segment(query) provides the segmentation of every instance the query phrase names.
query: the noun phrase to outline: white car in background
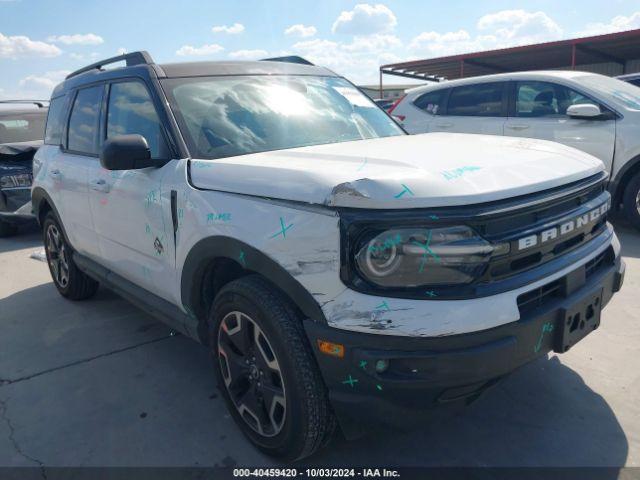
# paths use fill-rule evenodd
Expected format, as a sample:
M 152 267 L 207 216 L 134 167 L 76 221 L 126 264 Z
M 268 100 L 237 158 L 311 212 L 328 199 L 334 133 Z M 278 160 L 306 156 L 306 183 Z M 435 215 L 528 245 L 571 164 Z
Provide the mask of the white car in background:
M 573 71 L 541 71 L 501 74 L 450 81 L 411 89 L 389 112 L 412 134 L 430 132 L 456 132 L 527 137 L 554 141 L 580 149 L 602 160 L 610 175 L 608 185 L 616 207 L 622 207 L 625 215 L 636 228 L 640 229 L 640 89 L 631 84 L 602 75 Z

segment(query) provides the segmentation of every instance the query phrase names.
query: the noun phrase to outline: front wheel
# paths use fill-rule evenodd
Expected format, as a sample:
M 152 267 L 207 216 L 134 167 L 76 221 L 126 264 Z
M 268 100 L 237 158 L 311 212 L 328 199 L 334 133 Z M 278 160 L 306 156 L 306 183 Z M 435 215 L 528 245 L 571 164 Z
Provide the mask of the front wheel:
M 299 316 L 280 292 L 260 276 L 253 275 L 230 282 L 216 296 L 210 314 L 210 343 L 219 384 L 228 407 L 234 419 L 250 441 L 265 453 L 287 460 L 295 460 L 311 455 L 332 435 L 336 423 L 330 408 L 325 387 L 309 346 Z
M 636 229 L 640 230 L 640 173 L 636 173 L 636 175 L 628 182 L 623 194 L 623 210 L 626 218 Z
M 47 261 L 54 284 L 61 295 L 72 300 L 82 300 L 93 296 L 97 291 L 99 284 L 94 280 L 78 269 L 73 260 L 72 251 L 66 240 L 56 217 L 53 212 L 48 212 L 43 223 L 43 239 Z

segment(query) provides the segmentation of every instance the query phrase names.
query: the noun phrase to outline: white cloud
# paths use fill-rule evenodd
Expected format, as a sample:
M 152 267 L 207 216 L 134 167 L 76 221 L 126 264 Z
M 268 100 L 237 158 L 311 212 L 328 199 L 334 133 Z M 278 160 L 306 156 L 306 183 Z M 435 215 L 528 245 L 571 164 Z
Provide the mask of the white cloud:
M 563 36 L 563 31 L 559 25 L 543 12 L 529 12 L 522 10 L 505 10 L 480 17 L 477 23 L 478 34 L 474 36 L 462 29 L 457 31 L 443 33 L 434 31 L 423 32 L 413 38 L 409 45 L 410 51 L 416 56 L 425 56 L 434 57 L 528 44 L 557 40 Z
M 284 31 L 285 35 L 296 36 L 300 37 L 305 38 L 313 36 L 318 32 L 315 26 L 306 26 L 302 24 L 296 24 L 290 26 Z
M 342 34 L 365 35 L 388 32 L 394 29 L 397 24 L 397 19 L 391 10 L 386 6 L 382 4 L 371 5 L 369 4 L 357 4 L 352 11 L 342 11 L 332 26 L 332 32 Z
M 19 94 L 22 98 L 40 98 L 44 99 L 49 98 L 54 87 L 59 83 L 63 81 L 70 71 L 66 70 L 58 70 L 56 71 L 48 71 L 41 75 L 28 75 L 19 81 L 19 86 L 21 90 Z
M 225 25 L 221 25 L 212 27 L 212 33 L 218 33 L 237 34 L 242 33 L 245 29 L 244 25 L 239 23 L 235 23 L 229 26 Z
M 620 15 L 613 18 L 607 23 L 598 22 L 594 23 L 589 23 L 584 30 L 578 32 L 576 36 L 590 36 L 616 32 L 640 28 L 640 10 L 628 16 Z
M 381 64 L 404 60 L 397 52 L 402 45 L 401 41 L 393 35 L 369 35 L 367 36 L 355 36 L 351 42 L 340 42 L 324 39 L 314 39 L 297 42 L 292 47 L 295 53 L 300 55 L 318 65 L 325 66 L 357 83 L 371 83 L 377 76 L 378 69 Z
M 10 58 L 14 59 L 24 57 L 53 57 L 58 56 L 63 52 L 56 46 L 46 42 L 32 40 L 26 36 L 6 36 L 0 33 L 0 58 Z
M 54 43 L 61 43 L 65 45 L 99 45 L 104 43 L 104 39 L 100 36 L 92 33 L 86 34 L 77 34 L 67 35 L 51 36 L 47 38 L 48 41 Z
M 257 59 L 262 58 L 268 55 L 267 51 L 260 49 L 253 50 L 242 50 L 234 51 L 229 53 L 229 57 L 240 60 L 253 60 Z
M 530 12 L 523 10 L 505 10 L 493 14 L 489 14 L 480 18 L 477 24 L 477 28 L 481 31 L 491 30 L 498 42 L 505 42 L 511 44 L 520 44 L 533 43 L 554 40 L 560 38 L 563 32 L 559 25 L 542 11 Z
M 206 56 L 213 55 L 220 52 L 225 48 L 217 44 L 206 44 L 199 47 L 195 47 L 190 45 L 185 45 L 180 48 L 176 51 L 176 55 L 181 56 Z
M 72 52 L 74 53 L 69 53 L 69 57 L 75 60 L 94 60 L 100 57 L 101 56 L 99 53 L 95 52 L 87 53 L 89 54 L 78 53 Z

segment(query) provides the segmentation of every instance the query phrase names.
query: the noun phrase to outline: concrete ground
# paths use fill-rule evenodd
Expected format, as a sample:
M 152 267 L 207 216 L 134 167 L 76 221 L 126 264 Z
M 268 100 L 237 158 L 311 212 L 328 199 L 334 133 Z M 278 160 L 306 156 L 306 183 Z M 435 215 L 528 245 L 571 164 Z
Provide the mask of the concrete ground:
M 216 388 L 206 349 L 185 337 L 175 336 L 162 324 L 103 288 L 93 300 L 74 303 L 60 297 L 52 284 L 46 264 L 28 257 L 41 246 L 39 233 L 34 230 L 11 239 L 0 239 L 0 466 L 266 466 L 274 463 L 256 451 L 243 437 L 230 418 Z M 307 462 L 315 465 L 446 466 L 640 466 L 640 235 L 620 226 L 619 233 L 627 266 L 626 285 L 603 312 L 602 327 L 563 356 L 553 355 L 524 367 L 458 416 L 424 425 L 414 433 L 384 433 L 349 442 L 337 438 L 330 446 Z

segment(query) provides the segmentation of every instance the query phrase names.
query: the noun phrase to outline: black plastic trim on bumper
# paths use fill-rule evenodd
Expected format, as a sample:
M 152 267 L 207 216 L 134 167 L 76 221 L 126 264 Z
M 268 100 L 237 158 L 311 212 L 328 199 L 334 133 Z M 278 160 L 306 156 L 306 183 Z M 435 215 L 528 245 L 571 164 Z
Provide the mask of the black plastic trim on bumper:
M 13 189 L 0 190 L 0 221 L 17 225 L 28 223 L 35 221 L 35 217 L 31 214 L 16 213 L 19 209 L 31 201 L 31 193 L 30 188 L 17 188 Z
M 330 399 L 343 431 L 348 438 L 355 438 L 365 431 L 368 424 L 380 424 L 410 428 L 422 419 L 427 418 L 441 405 L 464 405 L 474 400 L 489 387 L 521 366 L 553 350 L 560 351 L 566 313 L 582 311 L 596 298 L 600 309 L 605 306 L 624 281 L 625 265 L 619 256 L 592 274 L 579 288 L 567 289 L 565 296 L 552 299 L 515 322 L 490 329 L 471 333 L 438 337 L 406 337 L 378 334 L 360 333 L 333 328 L 310 321 L 305 321 L 305 329 L 329 392 Z M 319 353 L 317 339 L 324 340 L 344 345 L 344 359 Z M 386 360 L 389 367 L 382 373 L 376 372 L 376 362 Z M 564 277 L 562 281 L 575 282 L 575 272 L 585 269 L 584 265 Z M 597 328 L 600 318 L 599 313 L 586 327 L 591 330 Z

